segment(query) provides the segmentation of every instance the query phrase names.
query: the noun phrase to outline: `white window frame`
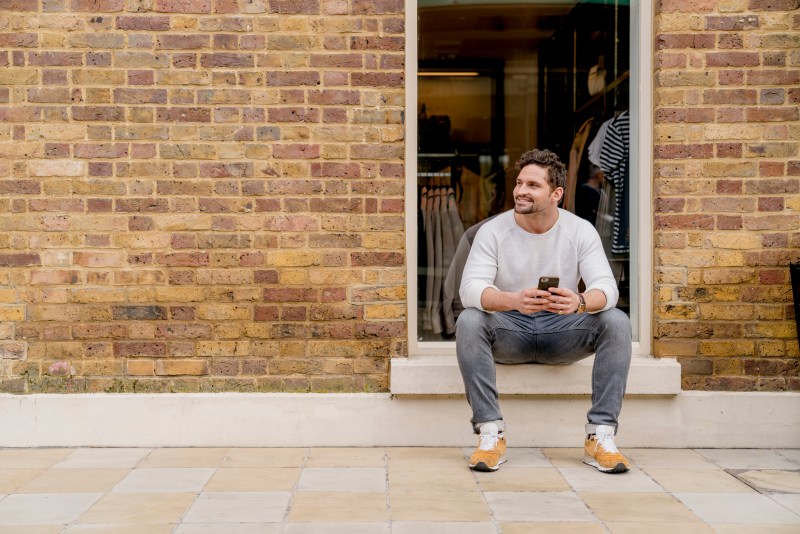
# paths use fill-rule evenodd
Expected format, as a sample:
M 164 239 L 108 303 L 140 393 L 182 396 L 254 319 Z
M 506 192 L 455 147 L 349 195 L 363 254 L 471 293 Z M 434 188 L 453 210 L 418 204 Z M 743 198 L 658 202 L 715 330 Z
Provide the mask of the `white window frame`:
M 630 218 L 631 236 L 631 264 L 636 266 L 631 287 L 631 318 L 634 328 L 633 354 L 650 355 L 652 350 L 653 262 L 653 212 L 652 189 L 653 157 L 653 5 L 649 0 L 632 0 L 630 6 L 631 66 L 631 164 L 633 174 L 639 178 L 632 189 Z M 416 113 L 418 102 L 418 23 L 417 0 L 405 3 L 405 114 L 406 242 L 409 356 L 444 356 L 455 355 L 455 343 L 450 341 L 434 342 L 418 342 L 417 243 L 417 131 Z

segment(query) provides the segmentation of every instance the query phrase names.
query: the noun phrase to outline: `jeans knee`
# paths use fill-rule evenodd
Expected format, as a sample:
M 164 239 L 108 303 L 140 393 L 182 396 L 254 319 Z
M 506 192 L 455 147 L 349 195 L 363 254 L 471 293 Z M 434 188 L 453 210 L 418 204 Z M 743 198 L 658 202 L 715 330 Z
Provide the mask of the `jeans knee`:
M 488 314 L 476 308 L 465 308 L 459 315 L 456 322 L 456 336 L 457 340 L 460 332 L 475 332 L 482 328 L 486 323 L 488 318 Z
M 598 319 L 599 319 L 605 330 L 621 335 L 631 338 L 632 332 L 632 328 L 630 318 L 624 312 L 617 308 L 612 308 L 596 315 Z

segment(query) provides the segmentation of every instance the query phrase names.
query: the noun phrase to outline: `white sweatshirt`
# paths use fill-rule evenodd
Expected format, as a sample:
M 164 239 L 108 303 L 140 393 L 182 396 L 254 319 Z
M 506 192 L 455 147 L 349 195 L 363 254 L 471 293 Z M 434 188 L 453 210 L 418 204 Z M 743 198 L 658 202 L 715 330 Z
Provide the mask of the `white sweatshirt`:
M 477 233 L 465 266 L 459 293 L 464 307 L 474 307 L 482 310 L 481 295 L 486 288 L 490 287 L 507 292 L 516 292 L 526 288 L 536 288 L 540 276 L 560 277 L 559 286 L 577 292 L 579 279 L 583 279 L 587 290 L 598 289 L 605 294 L 607 303 L 602 311 L 615 306 L 620 295 L 598 233 L 589 222 L 567 211 L 558 209 L 559 216 L 553 227 L 543 234 L 533 234 L 522 229 L 515 222 L 513 209 L 501 214 L 483 225 Z

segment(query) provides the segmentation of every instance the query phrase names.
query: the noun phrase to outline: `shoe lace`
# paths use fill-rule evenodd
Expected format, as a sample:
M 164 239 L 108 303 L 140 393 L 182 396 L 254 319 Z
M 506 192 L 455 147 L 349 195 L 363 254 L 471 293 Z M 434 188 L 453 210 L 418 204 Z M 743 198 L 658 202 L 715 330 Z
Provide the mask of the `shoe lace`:
M 479 434 L 479 450 L 491 450 L 495 448 L 498 442 L 499 438 L 498 434 L 491 433 Z
M 616 447 L 613 434 L 597 434 L 596 437 L 599 446 L 605 451 L 609 453 L 619 453 L 619 451 Z

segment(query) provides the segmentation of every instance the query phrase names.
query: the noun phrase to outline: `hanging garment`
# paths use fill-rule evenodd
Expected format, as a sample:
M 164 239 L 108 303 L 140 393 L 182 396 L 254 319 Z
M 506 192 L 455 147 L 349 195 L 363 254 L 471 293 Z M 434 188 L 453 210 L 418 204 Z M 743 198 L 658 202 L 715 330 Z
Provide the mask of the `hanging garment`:
M 441 190 L 437 190 L 434 196 L 433 206 L 431 210 L 433 225 L 434 251 L 433 283 L 431 317 L 431 329 L 434 334 L 439 334 L 443 331 L 442 300 L 441 296 L 442 292 L 443 276 L 442 272 L 443 256 L 442 221 L 440 208 L 442 200 Z
M 426 223 L 426 214 L 427 198 L 428 194 L 427 187 L 423 187 L 420 192 L 420 205 L 417 214 L 417 290 L 419 293 L 417 300 L 420 317 L 424 318 L 425 312 L 427 277 L 427 242 L 425 229 Z
M 587 149 L 587 156 L 589 161 L 596 166 L 601 167 L 600 162 L 600 153 L 608 127 L 614 119 L 612 117 L 601 124 L 594 138 Z
M 459 213 L 464 225 L 468 227 L 478 222 L 483 218 L 480 214 L 481 177 L 465 167 L 462 171 L 461 177 L 461 181 L 463 188 L 463 194 L 459 204 Z
M 600 154 L 600 166 L 605 174 L 605 179 L 611 182 L 614 186 L 616 205 L 614 213 L 614 220 L 613 237 L 611 247 L 612 252 L 618 254 L 624 254 L 629 252 L 629 186 L 630 178 L 628 165 L 630 140 L 629 135 L 629 113 L 625 110 L 609 125 Z
M 434 294 L 435 250 L 435 235 L 433 219 L 433 206 L 434 192 L 432 188 L 428 193 L 428 195 L 425 212 L 425 233 L 427 265 L 426 266 L 426 285 L 425 308 L 422 326 L 423 330 L 432 330 L 432 311 Z
M 454 299 L 458 299 L 458 284 L 460 284 L 460 274 L 469 252 L 469 244 L 461 245 L 467 241 L 462 239 L 465 234 L 463 224 L 459 217 L 454 191 L 449 188 L 447 197 L 448 201 L 448 212 L 453 238 L 452 243 L 457 244 L 451 259 L 448 265 L 442 291 L 444 328 L 444 333 L 451 336 L 455 331 L 455 320 L 460 312 L 460 298 L 458 302 L 459 310 L 454 310 Z M 454 262 L 459 262 L 461 266 L 454 269 Z M 462 246 L 466 246 L 466 252 L 462 251 Z M 455 269 L 459 275 L 453 274 Z
M 583 152 L 593 121 L 591 118 L 585 121 L 579 129 L 573 141 L 570 151 L 566 185 L 563 198 L 563 209 L 574 212 L 574 200 L 576 188 L 578 170 L 581 160 Z
M 453 239 L 453 243 L 457 246 L 461 237 L 464 232 L 464 225 L 460 218 L 458 211 L 458 206 L 456 201 L 454 189 L 449 187 L 447 194 L 447 201 L 448 213 L 451 223 Z
M 443 187 L 440 191 L 441 197 L 440 214 L 442 225 L 442 263 L 439 269 L 442 279 L 441 283 L 444 284 L 444 279 L 449 269 L 456 247 L 456 243 L 453 239 L 453 227 L 448 208 L 448 192 Z M 442 318 L 443 332 L 446 319 L 447 312 L 442 304 Z M 439 293 L 438 297 L 443 300 L 443 293 Z
M 444 330 L 446 334 L 451 334 L 455 333 L 455 323 L 459 315 L 464 309 L 460 299 L 459 292 L 463 270 L 470 252 L 471 246 L 478 231 L 481 226 L 497 215 L 492 216 L 468 228 L 463 234 L 459 241 L 444 282 L 443 293 L 443 305 L 445 312 L 445 319 Z

